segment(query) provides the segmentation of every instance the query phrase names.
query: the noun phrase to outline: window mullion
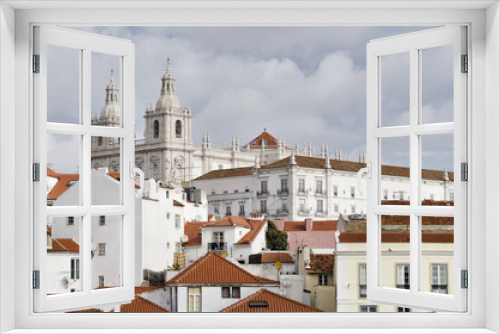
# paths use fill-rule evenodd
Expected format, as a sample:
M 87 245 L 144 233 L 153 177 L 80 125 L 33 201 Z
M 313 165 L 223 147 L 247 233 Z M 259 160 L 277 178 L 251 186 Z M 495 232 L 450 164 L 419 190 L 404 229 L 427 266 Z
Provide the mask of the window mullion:
M 419 50 L 415 48 L 410 48 L 410 127 L 411 129 L 410 138 L 410 227 L 410 290 L 412 294 L 418 291 L 420 284 L 420 247 L 421 249 L 419 234 L 419 219 L 414 212 L 414 209 L 418 207 L 419 196 L 420 166 L 420 137 L 414 132 L 420 122 L 420 93 L 421 89 L 420 74 L 421 69 L 419 57 Z

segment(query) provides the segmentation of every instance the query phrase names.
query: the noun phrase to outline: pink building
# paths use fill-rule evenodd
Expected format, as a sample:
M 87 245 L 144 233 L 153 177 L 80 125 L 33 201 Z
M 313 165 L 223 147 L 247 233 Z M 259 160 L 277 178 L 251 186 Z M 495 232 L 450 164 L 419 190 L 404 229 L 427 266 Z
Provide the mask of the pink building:
M 335 248 L 335 232 L 337 229 L 337 220 L 318 220 L 306 219 L 303 221 L 294 221 L 274 220 L 274 223 L 278 230 L 286 232 L 288 235 L 288 250 L 293 253 L 299 248 L 303 248 L 305 246 L 315 249 L 320 248 Z

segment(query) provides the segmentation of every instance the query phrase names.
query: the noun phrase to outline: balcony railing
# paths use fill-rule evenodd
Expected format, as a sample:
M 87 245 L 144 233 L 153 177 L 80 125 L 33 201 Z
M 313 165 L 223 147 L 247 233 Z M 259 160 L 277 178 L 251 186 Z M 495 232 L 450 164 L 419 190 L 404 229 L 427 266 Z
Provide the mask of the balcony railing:
M 227 243 L 225 242 L 210 242 L 212 243 L 208 243 L 207 248 L 208 246 L 208 251 L 214 251 L 220 254 L 225 253 L 227 253 Z
M 303 210 L 299 209 L 298 214 L 301 215 L 305 215 L 309 214 L 309 210 L 303 209 L 301 209 Z
M 238 216 L 243 217 L 247 216 L 245 215 L 245 211 L 240 211 L 239 213 L 238 211 Z
M 288 189 L 278 189 L 277 192 L 278 195 L 288 195 L 289 193 Z
M 308 193 L 306 189 L 303 189 L 299 188 L 297 192 L 299 195 L 306 195 Z
M 319 216 L 325 216 L 327 214 L 326 210 L 322 210 L 320 211 L 316 211 L 316 215 Z
M 269 196 L 269 192 L 266 190 L 264 190 L 260 192 L 257 192 L 257 197 L 265 197 Z
M 276 215 L 287 215 L 289 214 L 289 210 L 287 209 L 277 209 L 276 211 Z
M 323 191 L 318 189 L 315 191 L 315 195 L 318 196 L 326 196 L 326 191 Z

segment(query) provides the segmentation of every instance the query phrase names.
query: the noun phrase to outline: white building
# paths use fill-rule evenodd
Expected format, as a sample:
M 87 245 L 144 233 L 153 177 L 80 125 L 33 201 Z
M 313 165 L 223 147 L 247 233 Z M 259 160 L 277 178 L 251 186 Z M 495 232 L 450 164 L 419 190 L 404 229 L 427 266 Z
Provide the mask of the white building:
M 170 288 L 173 302 L 171 312 L 217 312 L 257 292 L 264 287 L 269 290 L 278 293 L 280 289 L 280 282 L 253 275 L 243 269 L 237 264 L 230 261 L 215 252 L 209 252 L 170 280 L 166 282 L 166 286 Z
M 241 263 L 248 263 L 250 255 L 258 253 L 266 248 L 266 240 L 265 236 L 267 229 L 267 219 L 246 219 L 242 217 L 228 216 L 223 218 L 206 222 L 190 222 L 185 225 L 185 233 L 188 239 L 183 245 L 189 264 L 211 251 L 215 251 L 228 258 L 232 258 Z
M 233 136 L 230 147 L 218 148 L 212 147 L 209 133 L 203 134 L 201 147 L 196 147 L 193 143 L 191 127 L 192 113 L 190 106 L 182 107 L 177 95 L 175 84 L 176 78 L 171 72 L 170 66 L 167 66 L 167 71 L 161 79 L 160 95 L 154 108 L 152 104 L 147 106 L 144 114 L 145 122 L 144 138 L 136 139 L 135 154 L 135 162 L 137 167 L 143 170 L 147 178 L 152 178 L 166 182 L 171 181 L 189 181 L 212 170 L 235 168 L 254 165 L 256 158 L 264 165 L 281 159 L 290 155 L 292 151 L 305 155 L 314 156 L 314 149 L 311 144 L 300 149 L 297 142 L 294 149 L 286 147 L 284 140 L 275 138 L 264 129 L 263 133 L 252 140 L 245 145 L 241 146 L 238 138 Z M 119 171 L 119 143 L 115 138 L 93 137 L 92 142 L 92 164 L 93 168 L 108 167 L 114 171 Z M 91 124 L 102 126 L 118 126 L 120 122 L 120 108 L 118 102 L 118 87 L 112 78 L 106 89 L 106 100 L 105 104 L 98 117 L 96 113 Z M 323 146 L 321 150 L 321 156 L 327 155 L 327 147 Z
M 144 195 L 136 197 L 136 241 L 136 284 L 140 285 L 145 281 L 163 282 L 165 278 L 165 271 L 172 266 L 176 258 L 176 253 L 182 254 L 181 244 L 184 233 L 184 224 L 187 219 L 192 220 L 207 219 L 207 201 L 204 192 L 189 187 L 187 192 L 181 187 L 172 185 L 168 186 L 153 180 L 146 180 Z M 92 287 L 111 286 L 121 286 L 121 238 L 115 237 L 122 233 L 121 216 L 94 216 L 92 220 L 91 232 L 92 244 Z M 105 168 L 91 171 L 92 183 L 92 201 L 93 205 L 108 204 L 118 204 L 119 199 L 120 175 Z M 58 174 L 52 171 L 52 177 L 57 180 L 53 188 L 49 191 L 48 200 L 49 205 L 66 206 L 78 202 L 79 190 L 78 175 L 66 174 Z M 80 240 L 80 217 L 59 217 L 53 218 L 48 222 L 54 238 L 69 238 L 78 244 Z
M 328 220 L 337 219 L 340 214 L 366 214 L 366 177 L 361 180 L 362 195 L 358 193 L 357 173 L 366 163 L 334 159 L 296 155 L 291 156 L 266 165 L 257 164 L 252 167 L 235 168 L 226 170 L 213 170 L 193 180 L 192 184 L 199 189 L 207 190 L 209 213 L 222 214 L 237 214 L 242 216 L 254 211 L 265 213 L 271 218 L 289 220 L 302 220 L 307 217 L 317 220 Z M 393 166 L 382 166 L 382 189 L 381 200 L 409 200 L 409 168 Z M 453 200 L 453 173 L 444 171 L 422 170 L 423 176 L 422 194 L 423 199 L 436 200 Z
M 80 283 L 79 262 L 79 246 L 72 238 L 52 238 L 51 229 L 47 228 L 47 255 L 46 262 L 47 268 L 51 268 L 47 272 L 47 293 L 50 294 L 68 293 L 81 291 Z

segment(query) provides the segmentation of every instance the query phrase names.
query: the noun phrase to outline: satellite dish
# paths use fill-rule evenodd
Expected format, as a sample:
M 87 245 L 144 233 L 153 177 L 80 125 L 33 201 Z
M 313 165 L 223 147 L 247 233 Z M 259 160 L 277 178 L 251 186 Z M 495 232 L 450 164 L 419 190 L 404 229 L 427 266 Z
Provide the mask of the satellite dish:
M 184 243 L 188 242 L 189 238 L 188 236 L 184 235 L 181 237 L 181 242 Z

